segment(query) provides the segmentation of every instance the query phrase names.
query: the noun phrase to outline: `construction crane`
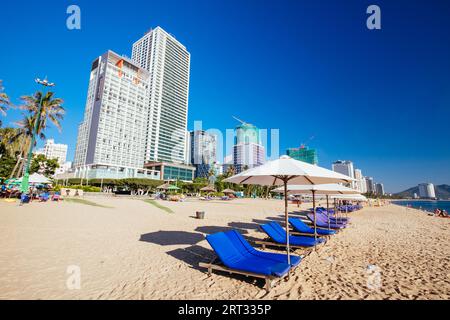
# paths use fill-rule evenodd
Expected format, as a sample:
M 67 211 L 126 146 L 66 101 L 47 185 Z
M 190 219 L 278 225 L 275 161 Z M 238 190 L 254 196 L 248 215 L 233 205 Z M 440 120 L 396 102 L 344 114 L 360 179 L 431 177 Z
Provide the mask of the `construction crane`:
M 306 141 L 307 142 L 302 142 L 300 145 L 301 150 L 302 149 L 305 148 L 306 145 L 316 137 L 314 136 L 309 137 Z
M 250 125 L 250 124 L 234 116 L 232 116 L 233 118 L 244 125 Z

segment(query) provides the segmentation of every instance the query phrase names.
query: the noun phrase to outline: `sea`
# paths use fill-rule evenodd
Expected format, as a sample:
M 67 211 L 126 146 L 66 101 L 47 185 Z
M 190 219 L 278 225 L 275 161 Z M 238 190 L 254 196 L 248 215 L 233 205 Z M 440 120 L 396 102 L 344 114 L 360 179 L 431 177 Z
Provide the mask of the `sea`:
M 405 206 L 409 206 L 413 208 L 419 209 L 427 211 L 432 212 L 437 208 L 450 212 L 450 200 L 401 200 L 397 201 L 393 201 L 394 204 Z

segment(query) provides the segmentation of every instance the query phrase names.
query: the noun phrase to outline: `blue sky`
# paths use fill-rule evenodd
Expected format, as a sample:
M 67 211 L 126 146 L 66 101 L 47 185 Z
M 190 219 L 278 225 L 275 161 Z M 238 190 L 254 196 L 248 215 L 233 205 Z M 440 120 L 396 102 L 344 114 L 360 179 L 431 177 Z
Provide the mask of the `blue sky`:
M 33 78 L 46 76 L 57 84 L 56 94 L 64 99 L 67 112 L 61 133 L 52 128 L 46 135 L 69 145 L 69 159 L 73 158 L 78 124 L 82 120 L 91 61 L 108 49 L 131 56 L 131 45 L 149 29 L 159 25 L 185 44 L 191 54 L 191 69 L 189 111 L 189 128 L 197 120 L 203 120 L 203 128 L 228 129 L 236 125 L 233 115 L 266 129 L 280 129 L 281 152 L 315 136 L 309 145 L 318 149 L 320 165 L 330 168 L 332 161 L 339 159 L 353 160 L 363 173 L 385 184 L 386 191 L 397 192 L 421 182 L 450 183 L 450 156 L 448 123 L 450 118 L 450 36 L 449 28 L 450 1 L 351 1 L 302 1 L 298 0 L 274 1 L 219 0 L 163 1 L 138 0 L 118 1 L 18 1 L 2 3 L 2 49 L 0 55 L 0 75 L 7 92 L 16 104 L 20 95 L 29 94 L 37 89 Z M 382 29 L 373 31 L 366 29 L 366 9 L 372 3 L 381 7 Z M 66 25 L 66 7 L 75 3 L 81 7 L 81 30 L 67 30 Z M 3 121 L 6 125 L 18 119 L 19 111 L 12 111 Z

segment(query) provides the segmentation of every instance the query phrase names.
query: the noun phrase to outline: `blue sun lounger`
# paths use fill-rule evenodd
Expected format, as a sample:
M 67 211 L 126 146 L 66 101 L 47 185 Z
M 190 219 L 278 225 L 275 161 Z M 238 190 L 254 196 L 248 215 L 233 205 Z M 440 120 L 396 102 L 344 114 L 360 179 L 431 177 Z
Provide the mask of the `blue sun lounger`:
M 328 221 L 324 221 L 319 218 L 321 217 L 316 217 L 316 226 L 322 228 L 328 228 Z M 346 225 L 333 222 L 330 221 L 330 228 L 333 229 L 342 229 L 346 227 Z M 312 214 L 307 214 L 307 217 L 311 220 L 309 221 L 314 222 L 314 215 Z
M 287 255 L 260 251 L 255 249 L 246 241 L 242 235 L 235 230 L 231 230 L 226 232 L 221 232 L 206 236 L 206 239 L 213 249 L 223 265 L 215 264 L 213 260 L 211 263 L 200 263 L 198 266 L 208 268 L 208 275 L 211 275 L 213 269 L 216 270 L 256 277 L 265 279 L 265 288 L 269 291 L 275 281 L 287 276 L 290 269 L 298 265 L 301 261 L 301 257 L 294 255 L 290 255 L 290 266 L 287 262 Z
M 255 241 L 255 243 L 262 245 L 263 249 L 266 246 L 273 246 L 286 247 L 286 231 L 281 225 L 276 222 L 270 222 L 260 226 L 263 231 L 268 235 L 271 241 Z M 324 239 L 315 239 L 311 237 L 305 236 L 293 236 L 289 235 L 289 243 L 290 247 L 295 248 L 299 248 L 312 247 L 325 241 Z
M 335 217 L 329 216 L 322 212 L 316 212 L 317 217 L 323 221 L 328 223 L 328 218 L 329 218 L 331 223 L 335 223 L 339 224 L 346 225 L 349 223 L 349 219 L 342 217 Z
M 314 228 L 312 228 L 298 218 L 289 218 L 289 222 L 295 231 L 299 233 L 314 236 Z M 318 235 L 321 236 L 325 236 L 332 235 L 336 233 L 337 232 L 333 230 L 323 229 L 316 229 Z

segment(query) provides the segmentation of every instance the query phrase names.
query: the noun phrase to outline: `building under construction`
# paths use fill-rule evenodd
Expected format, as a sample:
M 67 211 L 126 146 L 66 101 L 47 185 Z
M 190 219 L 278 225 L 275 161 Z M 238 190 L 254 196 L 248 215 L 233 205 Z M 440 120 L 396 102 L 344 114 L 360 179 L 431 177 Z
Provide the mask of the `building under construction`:
M 287 155 L 294 159 L 312 164 L 317 165 L 318 165 L 318 158 L 316 149 L 309 149 L 306 145 L 302 145 L 298 148 L 291 148 L 287 149 Z

